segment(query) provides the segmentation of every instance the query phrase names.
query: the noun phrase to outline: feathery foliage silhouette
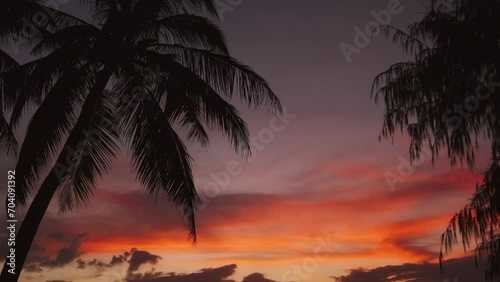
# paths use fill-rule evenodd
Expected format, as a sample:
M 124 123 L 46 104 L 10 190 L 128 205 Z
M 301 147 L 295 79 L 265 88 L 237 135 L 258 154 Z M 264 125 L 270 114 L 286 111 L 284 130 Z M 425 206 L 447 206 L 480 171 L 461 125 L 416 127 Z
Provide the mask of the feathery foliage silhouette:
M 406 51 L 415 57 L 412 61 L 396 63 L 375 78 L 372 91 L 375 101 L 383 99 L 385 106 L 385 115 L 381 137 L 388 138 L 399 132 L 406 131 L 411 140 L 409 153 L 411 160 L 419 159 L 423 146 L 428 146 L 432 154 L 433 163 L 443 147 L 447 149 L 447 155 L 453 165 L 466 163 L 472 169 L 475 164 L 475 151 L 478 145 L 478 138 L 485 137 L 491 144 L 492 161 L 482 183 L 477 185 L 477 191 L 468 205 L 453 218 L 442 238 L 441 262 L 445 253 L 450 252 L 460 236 L 466 250 L 474 240 L 480 242 L 476 247 L 477 255 L 487 255 L 489 263 L 487 274 L 487 281 L 500 281 L 500 236 L 498 218 L 500 210 L 498 164 L 500 153 L 500 97 L 496 82 L 500 82 L 500 28 L 500 2 L 493 0 L 457 0 L 451 1 L 450 9 L 444 9 L 433 0 L 422 20 L 409 26 L 408 33 L 386 25 L 381 29 Z

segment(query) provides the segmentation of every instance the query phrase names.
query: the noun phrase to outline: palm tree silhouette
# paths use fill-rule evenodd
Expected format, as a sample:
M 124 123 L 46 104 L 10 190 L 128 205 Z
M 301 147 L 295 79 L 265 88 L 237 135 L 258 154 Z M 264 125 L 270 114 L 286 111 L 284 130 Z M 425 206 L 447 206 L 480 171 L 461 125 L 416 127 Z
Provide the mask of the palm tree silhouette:
M 213 0 L 96 0 L 87 2 L 93 11 L 94 24 L 70 18 L 51 29 L 43 29 L 33 41 L 33 54 L 39 58 L 6 73 L 6 77 L 22 77 L 15 80 L 5 80 L 8 87 L 16 90 L 10 124 L 15 129 L 30 105 L 36 106 L 19 153 L 16 169 L 16 200 L 19 205 L 26 205 L 29 196 L 37 192 L 17 235 L 16 264 L 18 268 L 22 267 L 36 232 L 53 196 L 58 192 L 60 212 L 66 212 L 86 204 L 95 192 L 96 180 L 110 169 L 123 140 L 131 151 L 132 165 L 150 197 L 155 198 L 165 196 L 180 209 L 192 240 L 196 242 L 195 213 L 199 200 L 192 178 L 189 154 L 181 139 L 171 126 L 176 122 L 188 129 L 188 138 L 207 146 L 208 138 L 205 127 L 216 129 L 227 136 L 235 150 L 245 156 L 250 155 L 249 134 L 246 124 L 235 107 L 226 101 L 236 94 L 251 107 L 266 105 L 270 111 L 281 113 L 281 104 L 266 81 L 250 68 L 230 56 L 223 33 L 208 17 L 218 15 Z M 8 273 L 5 264 L 0 279 L 4 281 L 17 281 L 20 271 L 13 275 Z
M 7 0 L 1 2 L 0 21 L 0 38 L 5 41 L 18 42 L 24 42 L 36 35 L 35 29 L 28 29 L 26 24 L 30 22 L 25 20 L 41 9 L 40 0 Z M 11 91 L 5 89 L 4 76 L 2 75 L 0 80 L 2 91 L 2 96 L 0 100 L 0 109 L 1 113 L 0 122 L 0 148 L 8 153 L 16 152 L 18 145 L 7 119 L 5 112 L 9 105 L 14 102 L 11 95 L 6 95 Z M 3 50 L 0 50 L 0 72 L 2 74 L 19 66 L 18 62 Z
M 476 246 L 477 254 L 489 254 L 489 264 L 487 279 L 491 281 L 500 281 L 500 236 L 498 218 L 500 209 L 499 194 L 498 162 L 500 155 L 500 97 L 498 89 L 493 86 L 494 82 L 500 82 L 500 30 L 497 26 L 500 22 L 500 2 L 492 0 L 457 0 L 452 2 L 449 10 L 444 10 L 433 0 L 422 21 L 409 25 L 408 33 L 386 25 L 381 29 L 406 51 L 414 56 L 413 61 L 396 63 L 375 78 L 372 93 L 376 101 L 383 99 L 385 106 L 385 116 L 381 137 L 391 137 L 397 132 L 406 131 L 411 139 L 409 154 L 412 160 L 419 159 L 423 146 L 428 146 L 432 154 L 433 163 L 442 148 L 446 148 L 448 157 L 453 165 L 466 162 L 470 169 L 474 167 L 478 139 L 484 136 L 491 144 L 492 163 L 485 175 L 483 183 L 477 187 L 477 192 L 471 202 L 450 221 L 450 225 L 442 237 L 442 251 L 439 259 L 443 260 L 443 252 L 450 252 L 460 234 L 464 248 L 470 246 L 472 239 L 481 242 Z
M 30 45 L 33 41 L 40 40 L 43 33 L 67 26 L 81 21 L 81 20 L 54 8 L 49 6 L 43 5 L 45 1 L 41 0 L 6 0 L 1 2 L 0 17 L 0 38 L 5 42 Z M 2 114 L 0 120 L 0 148 L 6 151 L 7 153 L 16 152 L 18 145 L 11 128 L 8 124 L 5 112 L 16 101 L 15 90 L 8 87 L 3 81 L 8 80 L 17 80 L 20 78 L 14 76 L 15 72 L 7 77 L 6 72 L 19 67 L 18 62 L 3 50 L 0 50 L 0 81 L 2 90 L 1 94 L 0 109 Z
M 13 131 L 9 124 L 8 119 L 5 112 L 6 97 L 2 96 L 0 99 L 0 150 L 4 151 L 9 154 L 17 151 L 18 143 L 16 139 Z M 0 50 L 0 73 L 3 73 L 13 69 L 19 66 L 18 62 L 5 52 L 2 50 Z M 0 88 L 4 88 L 4 79 L 0 76 Z

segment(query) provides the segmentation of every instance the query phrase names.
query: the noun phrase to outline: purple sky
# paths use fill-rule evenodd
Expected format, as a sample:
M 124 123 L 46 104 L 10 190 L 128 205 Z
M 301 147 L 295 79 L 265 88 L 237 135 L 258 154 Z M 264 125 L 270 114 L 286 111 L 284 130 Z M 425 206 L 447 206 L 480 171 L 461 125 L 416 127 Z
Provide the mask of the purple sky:
M 439 250 L 439 235 L 446 228 L 447 220 L 464 205 L 472 192 L 478 173 L 450 168 L 445 157 L 432 168 L 428 159 L 391 192 L 383 174 L 397 171 L 402 159 L 408 159 L 408 140 L 403 136 L 396 138 L 394 144 L 386 140 L 379 142 L 378 137 L 382 124 L 383 106 L 374 104 L 370 97 L 370 88 L 374 77 L 393 63 L 410 58 L 383 36 L 375 37 L 348 63 L 340 47 L 342 42 L 355 46 L 356 27 L 363 28 L 374 19 L 371 11 L 387 10 L 389 5 L 395 4 L 401 13 L 391 15 L 390 25 L 402 28 L 422 17 L 423 8 L 420 1 L 356 0 L 343 1 L 325 0 L 294 1 L 290 0 L 244 0 L 232 10 L 224 13 L 221 25 L 227 36 L 232 55 L 252 67 L 268 80 L 288 112 L 288 119 L 277 121 L 263 110 L 249 111 L 240 105 L 253 136 L 261 139 L 255 147 L 255 158 L 247 163 L 232 151 L 225 139 L 214 134 L 207 151 L 188 144 L 195 162 L 194 171 L 197 188 L 210 199 L 199 216 L 199 242 L 196 248 L 190 246 L 174 212 L 163 204 L 152 208 L 131 174 L 126 154 L 120 156 L 113 171 L 100 182 L 95 200 L 88 207 L 64 216 L 58 216 L 54 205 L 47 214 L 37 238 L 37 254 L 48 259 L 44 261 L 33 259 L 33 269 L 22 274 L 23 281 L 112 281 L 128 275 L 127 268 L 142 277 L 149 272 L 158 281 L 241 281 L 245 282 L 294 281 L 337 281 L 341 282 L 380 281 L 389 277 L 403 279 L 382 281 L 441 281 L 459 276 L 459 281 L 471 281 L 480 274 L 468 258 L 450 262 L 450 272 L 443 277 L 435 264 Z M 60 8 L 80 16 L 86 14 L 73 0 Z M 127 251 L 131 253 L 122 264 L 110 265 L 111 258 Z M 73 251 L 65 261 L 58 263 L 57 250 Z M 3 157 L 2 170 L 15 167 L 13 159 Z M 478 153 L 478 167 L 482 169 L 487 154 Z M 315 254 L 318 243 L 325 259 L 318 261 Z M 316 266 L 313 271 L 304 270 L 304 260 Z M 292 271 L 297 265 L 307 277 Z M 216 185 L 218 190 L 212 195 L 210 189 Z M 19 60 L 26 60 L 26 55 L 18 54 Z M 460 257 L 464 253 L 458 252 L 450 257 Z M 328 242 L 327 247 L 317 242 Z

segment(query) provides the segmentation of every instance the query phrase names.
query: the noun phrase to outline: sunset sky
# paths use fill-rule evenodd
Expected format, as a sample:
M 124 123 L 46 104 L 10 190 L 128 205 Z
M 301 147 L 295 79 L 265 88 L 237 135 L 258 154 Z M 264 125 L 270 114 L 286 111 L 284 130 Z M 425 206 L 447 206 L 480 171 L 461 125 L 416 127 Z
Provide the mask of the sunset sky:
M 374 17 L 370 12 L 388 9 L 389 0 L 257 0 L 223 1 L 237 5 L 223 13 L 222 28 L 226 33 L 232 55 L 252 67 L 268 80 L 286 108 L 286 114 L 277 119 L 263 109 L 250 111 L 237 103 L 254 136 L 253 157 L 248 161 L 234 153 L 226 139 L 214 132 L 207 150 L 188 142 L 192 158 L 195 181 L 204 202 L 197 218 L 198 243 L 193 246 L 177 212 L 164 198 L 154 204 L 143 191 L 131 170 L 126 152 L 119 157 L 112 172 L 99 182 L 98 191 L 89 206 L 64 215 L 57 215 L 57 199 L 53 201 L 37 235 L 28 264 L 21 277 L 21 281 L 157 281 L 230 282 L 312 281 L 316 282 L 407 281 L 481 281 L 483 270 L 476 271 L 473 260 L 457 245 L 456 252 L 446 257 L 454 260 L 444 265 L 445 275 L 440 276 L 438 263 L 440 237 L 452 215 L 467 203 L 488 159 L 487 152 L 478 151 L 476 171 L 450 167 L 445 154 L 433 166 L 429 157 L 408 170 L 408 137 L 401 135 L 392 140 L 377 140 L 382 125 L 383 105 L 376 105 L 370 97 L 371 82 L 375 76 L 395 62 L 409 59 L 400 49 L 382 36 L 375 37 L 347 61 L 340 47 L 343 42 L 354 46 L 356 27 L 363 29 Z M 399 13 L 391 15 L 390 24 L 402 28 L 421 18 L 424 9 L 419 1 L 399 0 Z M 61 1 L 61 9 L 84 17 L 87 12 L 74 1 Z M 399 175 L 398 167 L 403 168 L 402 180 L 390 188 L 386 175 Z M 15 167 L 14 159 L 2 157 L 1 168 L 4 172 Z M 15 56 L 21 61 L 27 60 L 26 54 L 21 52 Z M 0 252 L 6 249 L 3 239 Z

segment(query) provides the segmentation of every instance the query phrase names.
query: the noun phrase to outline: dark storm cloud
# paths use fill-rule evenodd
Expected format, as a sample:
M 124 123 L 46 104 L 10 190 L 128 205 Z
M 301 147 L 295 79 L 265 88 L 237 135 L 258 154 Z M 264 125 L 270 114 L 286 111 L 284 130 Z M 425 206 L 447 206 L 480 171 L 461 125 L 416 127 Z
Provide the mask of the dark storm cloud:
M 265 277 L 263 274 L 259 273 L 254 273 L 245 277 L 242 282 L 276 282 L 275 280 L 271 280 L 266 278 Z
M 99 268 L 111 267 L 111 265 L 104 262 L 96 259 L 94 257 L 94 259 L 86 261 L 82 259 L 78 259 L 76 260 L 77 266 L 76 268 L 79 269 L 84 269 L 88 266 Z
M 236 272 L 237 265 L 233 264 L 215 268 L 206 268 L 194 273 L 186 274 L 170 272 L 170 273 L 158 271 L 153 267 L 148 271 L 141 273 L 137 272 L 141 266 L 147 264 L 156 265 L 161 257 L 146 251 L 133 248 L 128 252 L 112 256 L 110 263 L 107 264 L 95 259 L 89 261 L 77 260 L 78 268 L 83 269 L 87 267 L 93 267 L 98 269 L 102 272 L 104 267 L 110 268 L 125 263 L 129 263 L 127 274 L 126 281 L 131 282 L 199 282 L 205 281 L 216 282 L 237 282 L 228 278 Z M 268 279 L 261 273 L 254 273 L 245 277 L 242 282 L 276 282 L 276 281 Z
M 159 277 L 153 278 L 143 278 L 128 280 L 128 282 L 208 282 L 206 281 L 215 282 L 236 282 L 233 280 L 228 280 L 227 278 L 233 275 L 237 267 L 235 263 L 217 268 L 213 268 L 203 269 L 196 273 L 186 274 L 182 274 L 170 273 L 166 276 Z
M 126 280 L 131 281 L 137 280 L 141 281 L 155 278 L 163 276 L 167 274 L 167 273 L 159 271 L 156 271 L 155 267 L 154 269 L 153 267 L 150 271 L 143 273 L 129 273 Z
M 141 265 L 146 264 L 153 264 L 153 265 L 157 264 L 161 257 L 150 253 L 146 251 L 141 251 L 136 249 L 132 249 L 131 253 L 131 257 L 129 261 L 128 260 L 129 266 L 128 271 L 131 272 L 138 270 Z
M 376 268 L 372 270 L 368 270 L 362 268 L 350 270 L 350 274 L 346 276 L 336 277 L 331 277 L 337 282 L 367 282 L 384 281 L 388 282 L 397 281 L 428 282 L 442 282 L 446 279 L 451 282 L 456 279 L 459 281 L 484 281 L 484 267 L 476 268 L 473 256 L 465 258 L 449 260 L 444 263 L 444 272 L 441 276 L 439 264 L 423 263 L 425 264 L 407 264 L 395 266 L 388 266 Z
M 111 265 L 109 266 L 119 265 L 127 261 L 127 260 L 130 255 L 130 253 L 128 252 L 123 253 L 125 254 L 115 256 L 114 254 L 109 265 Z
M 81 245 L 81 239 L 88 235 L 85 233 L 77 236 L 73 239 L 64 247 L 58 250 L 55 258 L 53 259 L 48 256 L 36 256 L 38 255 L 28 257 L 28 260 L 31 265 L 33 265 L 33 269 L 37 269 L 41 267 L 45 267 L 56 268 L 63 267 L 68 264 L 78 259 L 84 252 L 80 249 Z
M 96 259 L 92 259 L 94 260 L 91 260 L 85 263 L 90 266 L 103 267 L 108 267 L 109 265 L 102 261 Z
M 54 260 L 50 260 L 46 262 L 41 263 L 41 266 L 57 267 L 61 267 L 70 263 L 79 258 L 83 252 L 80 250 L 81 244 L 80 240 L 88 234 L 80 234 L 70 242 L 70 244 L 63 248 L 59 249 L 56 257 Z
M 97 276 L 102 276 L 110 268 L 125 263 L 129 264 L 127 271 L 126 280 L 137 280 L 152 279 L 166 274 L 164 272 L 158 271 L 154 268 L 144 273 L 135 273 L 142 266 L 146 264 L 156 265 L 161 258 L 161 257 L 146 251 L 139 250 L 133 247 L 130 251 L 117 255 L 113 255 L 109 263 L 99 260 L 95 258 L 87 261 L 80 259 L 76 260 L 77 265 L 76 269 L 83 269 L 92 268 L 98 272 Z
M 86 262 L 81 259 L 79 259 L 75 262 L 77 262 L 77 268 L 80 269 L 85 269 L 86 263 Z

